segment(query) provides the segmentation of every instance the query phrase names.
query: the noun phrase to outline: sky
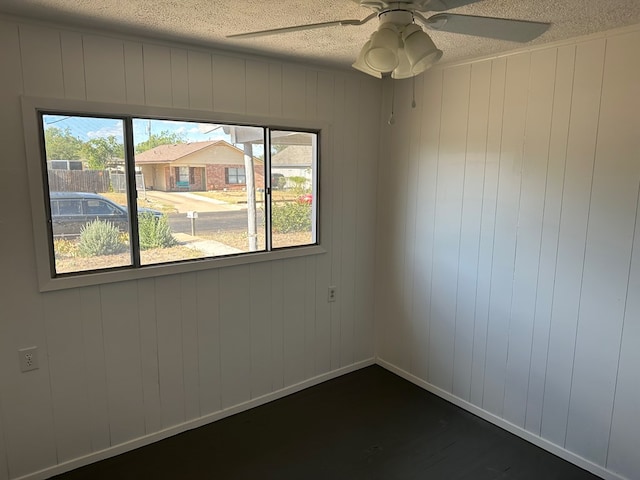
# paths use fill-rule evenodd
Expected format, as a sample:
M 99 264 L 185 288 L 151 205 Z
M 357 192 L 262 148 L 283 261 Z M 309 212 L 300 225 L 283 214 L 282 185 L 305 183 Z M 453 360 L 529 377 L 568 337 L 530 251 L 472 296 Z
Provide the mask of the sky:
M 186 142 L 195 142 L 213 140 L 224 140 L 231 143 L 230 135 L 224 133 L 220 125 L 182 121 L 134 119 L 134 145 L 148 140 L 149 132 L 156 134 L 166 131 L 182 135 Z M 95 138 L 105 138 L 114 135 L 119 142 L 123 142 L 123 121 L 119 119 L 73 116 L 43 115 L 44 128 L 55 127 L 63 130 L 69 128 L 71 134 L 84 142 Z
M 204 141 L 221 140 L 234 144 L 234 139 L 229 133 L 225 133 L 224 126 L 220 124 L 183 121 L 134 118 L 133 123 L 134 145 L 147 141 L 150 133 L 157 135 L 166 131 L 170 133 L 180 135 L 183 140 L 188 143 Z M 114 136 L 119 143 L 124 143 L 124 123 L 123 119 L 91 116 L 71 116 L 48 114 L 43 114 L 44 130 L 55 127 L 64 130 L 68 129 L 71 135 L 85 142 L 93 139 Z M 263 139 L 264 131 L 263 127 L 241 126 L 235 126 L 238 141 L 253 142 L 253 155 L 260 156 L 264 155 Z M 288 131 L 272 130 L 271 134 L 275 144 L 278 138 L 284 138 L 293 134 L 299 137 L 307 134 Z M 239 143 L 235 143 L 237 147 L 242 149 L 243 145 Z M 312 134 L 308 134 L 310 146 Z

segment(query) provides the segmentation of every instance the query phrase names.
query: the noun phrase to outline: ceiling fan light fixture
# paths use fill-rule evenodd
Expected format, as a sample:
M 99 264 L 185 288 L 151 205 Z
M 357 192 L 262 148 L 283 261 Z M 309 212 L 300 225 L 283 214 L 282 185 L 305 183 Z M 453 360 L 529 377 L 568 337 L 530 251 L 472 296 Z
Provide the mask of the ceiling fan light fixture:
M 352 0 L 373 12 L 364 18 L 335 20 L 276 28 L 230 35 L 226 38 L 250 38 L 339 26 L 362 26 L 377 17 L 379 24 L 377 29 L 362 49 L 353 67 L 369 75 L 379 78 L 390 76 L 397 79 L 415 76 L 423 72 L 437 62 L 443 55 L 420 25 L 431 31 L 458 33 L 494 39 L 525 43 L 538 37 L 548 30 L 550 23 L 522 20 L 450 13 L 449 10 L 475 3 L 482 0 Z M 438 12 L 434 15 L 424 16 L 423 12 Z
M 369 47 L 364 56 L 364 60 L 369 67 L 374 70 L 383 73 L 387 73 L 393 71 L 398 65 L 399 61 L 397 52 L 400 46 L 400 37 L 396 27 L 391 24 L 381 24 L 377 31 L 372 35 Z
M 403 34 L 404 48 L 412 70 L 413 74 L 417 75 L 425 71 L 438 61 L 442 57 L 443 52 L 437 48 L 427 33 L 425 33 L 418 25 L 412 24 L 405 28 Z
M 372 76 L 378 78 L 382 78 L 382 74 L 378 71 L 371 68 L 365 61 L 365 55 L 370 49 L 371 42 L 369 39 L 365 44 L 361 50 L 356 61 L 352 65 L 352 67 L 364 73 Z
M 404 79 L 413 77 L 416 74 L 412 72 L 412 68 L 405 51 L 403 48 L 398 50 L 399 65 L 392 71 L 391 76 L 394 79 Z

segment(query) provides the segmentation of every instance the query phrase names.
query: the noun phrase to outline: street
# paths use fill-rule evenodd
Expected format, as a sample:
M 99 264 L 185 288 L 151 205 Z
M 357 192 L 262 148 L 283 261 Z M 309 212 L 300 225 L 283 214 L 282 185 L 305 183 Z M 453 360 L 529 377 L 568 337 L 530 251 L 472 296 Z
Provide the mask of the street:
M 203 234 L 235 230 L 247 231 L 247 213 L 246 204 L 229 204 L 191 193 L 174 192 L 147 191 L 145 195 L 149 200 L 174 207 L 178 212 L 167 214 L 169 224 L 173 233 L 184 233 L 191 234 L 191 219 L 187 217 L 187 212 L 193 211 L 198 212 L 198 216 L 195 220 L 195 226 L 196 234 Z M 264 223 L 264 214 L 259 208 L 257 212 L 258 229 Z
M 195 221 L 195 226 L 196 234 L 214 233 L 219 231 L 242 230 L 247 231 L 247 210 L 234 210 L 236 211 L 199 212 L 198 217 Z M 173 233 L 184 233 L 191 234 L 191 219 L 187 217 L 185 213 L 173 213 L 167 215 L 169 224 Z M 264 224 L 263 213 L 258 210 L 258 228 Z

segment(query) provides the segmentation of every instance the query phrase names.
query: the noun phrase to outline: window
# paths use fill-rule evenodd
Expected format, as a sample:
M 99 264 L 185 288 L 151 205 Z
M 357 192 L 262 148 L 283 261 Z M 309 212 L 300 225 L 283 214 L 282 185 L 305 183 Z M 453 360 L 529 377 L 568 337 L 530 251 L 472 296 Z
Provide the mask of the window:
M 230 265 L 235 262 L 221 260 L 249 258 L 235 263 L 322 252 L 309 247 L 318 246 L 318 150 L 319 130 L 275 129 L 265 126 L 186 119 L 182 116 L 173 119 L 168 115 L 138 116 L 132 114 L 86 113 L 79 109 L 34 108 L 36 132 L 40 144 L 36 170 L 30 165 L 31 188 L 40 189 L 43 206 L 34 207 L 34 230 L 41 230 L 46 243 L 47 279 L 40 275 L 43 289 L 66 288 L 58 285 L 82 285 L 182 271 Z M 52 161 L 70 157 L 84 165 L 83 170 L 47 170 Z M 100 273 L 100 281 L 54 282 Z M 295 253 L 274 256 L 278 251 Z M 240 185 L 244 188 L 232 189 L 228 185 Z M 303 248 L 297 255 L 292 247 Z
M 121 213 L 121 209 L 119 209 L 115 206 L 105 201 L 93 199 L 88 199 L 85 203 L 85 213 L 88 215 L 112 215 Z
M 58 211 L 60 216 L 82 215 L 82 203 L 77 200 L 59 200 L 55 202 L 57 208 L 54 210 Z
M 82 162 L 75 160 L 53 160 L 47 163 L 50 169 L 67 170 L 82 170 Z
M 189 167 L 178 167 L 177 172 L 178 179 L 177 183 L 179 187 L 184 187 L 188 188 L 190 183 L 189 180 L 190 179 L 189 174 Z
M 244 185 L 246 182 L 244 168 L 225 168 L 225 182 L 228 184 L 239 184 Z

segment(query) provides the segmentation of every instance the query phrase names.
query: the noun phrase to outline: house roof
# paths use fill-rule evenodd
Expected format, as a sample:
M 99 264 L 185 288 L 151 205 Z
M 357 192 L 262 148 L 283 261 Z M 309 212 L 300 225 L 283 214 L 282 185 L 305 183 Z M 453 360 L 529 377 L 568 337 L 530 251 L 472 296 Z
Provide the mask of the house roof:
M 222 147 L 231 149 L 241 155 L 245 155 L 243 151 L 235 146 L 223 140 L 218 140 L 214 141 L 208 141 L 160 145 L 144 152 L 135 155 L 135 164 L 148 164 L 171 163 L 181 159 L 199 151 L 211 148 L 218 148 Z M 254 157 L 254 161 L 262 163 L 261 159 Z
M 234 146 L 222 140 L 209 141 L 186 143 L 161 145 L 141 153 L 135 155 L 135 160 L 136 164 L 166 163 L 170 163 L 175 161 L 200 150 L 215 146 L 227 146 L 236 149 Z
M 289 166 L 302 167 L 300 166 L 311 167 L 312 159 L 312 147 L 308 145 L 292 145 L 287 147 L 272 157 L 272 165 L 278 167 Z

